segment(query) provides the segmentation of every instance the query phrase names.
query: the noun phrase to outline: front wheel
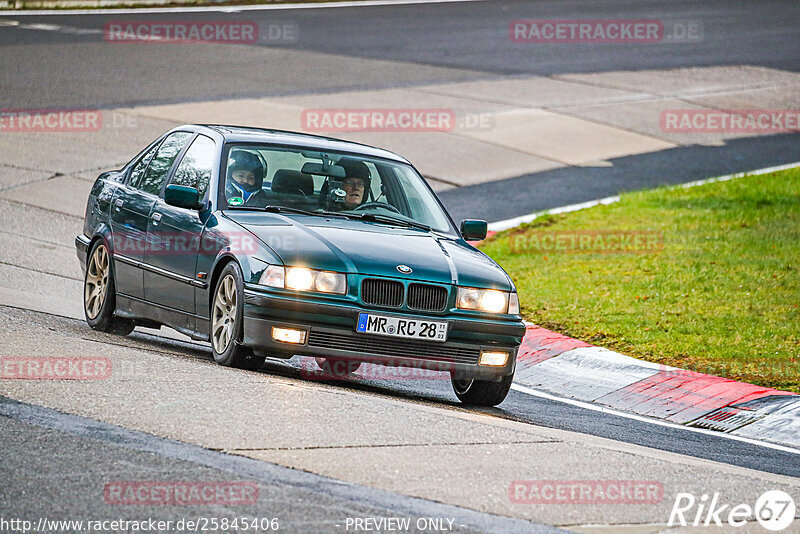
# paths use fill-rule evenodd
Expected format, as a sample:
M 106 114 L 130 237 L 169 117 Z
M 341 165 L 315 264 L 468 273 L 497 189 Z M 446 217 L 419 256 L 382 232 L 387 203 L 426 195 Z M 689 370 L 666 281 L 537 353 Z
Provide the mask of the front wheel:
M 240 268 L 236 262 L 230 262 L 225 267 L 220 275 L 215 287 L 211 307 L 211 341 L 214 360 L 221 365 L 250 370 L 259 370 L 265 362 L 265 357 L 256 355 L 251 348 L 240 345 L 243 338 L 244 327 L 243 320 L 244 300 L 243 279 Z
M 134 323 L 130 320 L 114 316 L 116 295 L 111 258 L 104 241 L 97 241 L 92 247 L 88 258 L 84 282 L 84 310 L 86 320 L 90 327 L 99 331 L 120 335 L 130 334 L 134 328 Z
M 451 381 L 455 394 L 462 403 L 469 405 L 493 407 L 498 405 L 504 401 L 510 389 L 514 374 L 504 377 L 499 381 L 489 381 L 472 379 L 464 380 L 451 376 Z

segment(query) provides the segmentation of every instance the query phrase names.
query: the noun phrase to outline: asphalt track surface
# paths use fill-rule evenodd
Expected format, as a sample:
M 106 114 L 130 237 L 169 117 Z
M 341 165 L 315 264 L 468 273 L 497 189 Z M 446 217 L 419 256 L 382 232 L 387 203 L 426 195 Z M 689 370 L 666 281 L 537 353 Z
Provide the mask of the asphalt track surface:
M 478 2 L 280 11 L 207 12 L 201 13 L 22 16 L 0 14 L 0 19 L 65 27 L 58 31 L 0 26 L 0 108 L 66 107 L 100 109 L 129 105 L 394 87 L 522 75 L 541 75 L 704 66 L 751 65 L 800 72 L 800 2 L 774 0 L 761 2 L 686 2 L 654 1 L 632 2 Z M 613 166 L 571 167 L 445 191 L 440 196 L 455 220 L 480 217 L 491 222 L 542 210 L 670 183 L 677 183 L 800 161 L 800 133 L 733 139 L 721 146 L 693 145 L 612 160 Z M 164 20 L 244 20 L 257 22 L 262 29 L 272 24 L 295 24 L 299 31 L 298 41 L 287 44 L 253 44 L 271 49 L 269 59 L 248 57 L 246 47 L 225 45 L 173 46 L 168 53 L 145 53 L 137 44 L 104 43 L 102 29 L 108 22 Z M 700 23 L 703 40 L 642 46 L 630 44 L 539 44 L 532 48 L 509 42 L 508 25 L 514 19 L 652 19 Z M 373 60 L 366 69 L 352 61 L 358 58 Z M 303 52 L 325 55 L 311 61 Z
M 174 526 L 163 531 L 178 531 L 177 526 L 182 519 L 245 517 L 268 521 L 278 519 L 278 531 L 299 532 L 327 532 L 345 530 L 347 517 L 382 517 L 453 518 L 451 532 L 545 533 L 561 531 L 555 528 L 360 486 L 243 457 L 229 455 L 92 420 L 14 401 L 0 396 L 0 447 L 10 469 L 0 468 L 6 481 L 0 489 L 4 518 L 23 518 L 37 522 L 37 518 L 125 519 L 131 521 L 153 518 L 162 522 L 171 521 Z M 140 478 L 143 472 L 155 480 L 254 484 L 255 503 L 243 505 L 225 503 L 179 506 L 142 505 L 126 511 L 104 496 L 101 490 L 107 483 Z M 22 499 L 17 492 L 25 492 Z
M 565 403 L 536 397 L 513 390 L 499 407 L 482 409 L 468 408 L 495 416 L 546 427 L 582 433 L 676 453 L 782 475 L 800 477 L 800 454 L 787 452 L 707 434 L 702 434 L 685 429 L 651 424 L 605 413 L 591 411 Z M 455 410 L 465 410 L 453 393 L 447 373 L 427 374 L 424 380 L 395 378 L 388 372 L 385 379 L 375 379 L 364 375 L 364 369 L 349 377 L 330 379 L 313 374 L 317 367 L 311 358 L 295 357 L 290 360 L 268 359 L 261 373 L 308 381 L 318 381 L 328 386 L 403 399 L 413 402 L 434 403 L 450 407 Z M 149 346 L 160 353 L 201 360 L 211 360 L 210 347 L 206 344 L 180 341 L 137 330 L 129 338 L 117 337 L 119 343 Z M 81 321 L 31 312 L 27 313 L 6 307 L 6 313 L 24 322 L 47 323 L 48 327 L 70 337 L 98 339 L 104 336 L 92 331 Z
M 688 430 L 645 423 L 614 415 L 589 411 L 569 404 L 531 396 L 513 389 L 507 398 L 499 407 L 482 410 L 486 413 L 535 425 L 583 433 L 676 453 L 717 461 L 748 468 L 790 476 L 800 476 L 800 462 L 797 454 L 785 452 L 705 434 L 698 434 Z M 451 391 L 448 377 L 443 373 L 439 380 L 380 380 L 358 379 L 356 374 L 353 378 L 329 380 L 325 382 L 340 387 L 401 397 L 421 401 L 433 401 L 460 407 Z M 289 363 L 272 360 L 265 365 L 264 372 L 301 378 L 308 373 L 301 372 L 313 364 L 294 361 Z
M 107 45 L 101 33 L 85 35 L 0 27 L 0 48 L 15 46 L 16 55 L 3 55 L 2 93 L 0 104 L 18 106 L 92 106 L 102 108 L 126 104 L 180 102 L 202 99 L 294 94 L 346 88 L 392 87 L 405 84 L 527 74 L 547 76 L 556 74 L 705 66 L 752 65 L 800 72 L 800 4 L 791 0 L 680 2 L 668 1 L 594 1 L 578 2 L 540 1 L 497 1 L 284 11 L 249 11 L 227 14 L 209 13 L 19 16 L 0 14 L 0 18 L 100 30 L 111 21 L 178 20 L 253 20 L 263 27 L 271 23 L 293 22 L 299 29 L 299 41 L 287 45 L 261 44 L 288 52 L 295 49 L 349 57 L 409 62 L 401 77 L 393 73 L 396 67 L 371 67 L 347 79 L 348 72 L 337 70 L 337 58 L 330 58 L 330 69 L 311 69 L 299 64 L 247 64 L 224 46 L 194 46 L 185 51 L 170 50 L 170 54 L 136 55 L 129 44 Z M 650 45 L 646 49 L 634 44 L 544 44 L 532 48 L 509 42 L 508 24 L 515 19 L 654 19 L 701 22 L 704 40 Z M 74 48 L 57 48 L 61 44 L 85 44 Z M 38 45 L 30 52 L 21 45 Z
M 508 219 L 548 209 L 600 199 L 626 192 L 676 184 L 792 163 L 800 161 L 800 134 L 777 135 L 729 140 L 722 146 L 692 145 L 609 160 L 614 166 L 582 167 L 570 167 L 541 172 L 504 180 L 448 190 L 438 194 L 455 221 L 467 218 L 485 219 L 491 222 Z
M 544 75 L 676 67 L 749 64 L 800 72 L 800 3 L 792 1 L 736 2 L 619 2 L 484 2 L 286 12 L 253 11 L 229 16 L 266 23 L 284 21 L 299 24 L 300 42 L 272 49 L 292 65 L 289 69 L 278 59 L 269 65 L 254 65 L 221 46 L 174 48 L 170 54 L 142 55 L 103 42 L 102 35 L 23 30 L 0 25 L 0 107 L 80 107 L 109 108 L 125 105 L 390 87 L 524 74 Z M 693 146 L 613 160 L 613 167 L 568 168 L 448 191 L 441 196 L 456 219 L 469 216 L 493 220 L 612 195 L 622 191 L 660 185 L 665 175 L 674 183 L 798 161 L 799 134 L 734 140 L 721 147 Z M 223 464 L 231 459 L 200 460 L 201 451 L 169 455 L 111 445 L 94 434 L 76 432 L 81 422 L 0 399 L 3 460 L 0 471 L 20 488 L 36 479 L 26 475 L 42 469 L 70 474 L 73 482 L 92 477 L 74 466 L 94 462 L 100 472 L 127 465 L 133 474 L 144 466 L 156 473 L 188 474 L 211 480 L 219 470 L 246 470 L 244 464 Z M 778 474 L 800 477 L 798 455 L 754 445 L 599 413 L 513 391 L 499 408 L 484 410 L 489 414 L 532 424 L 573 431 Z M 588 18 L 702 20 L 706 38 L 701 43 L 656 46 L 645 53 L 637 46 L 567 45 L 537 47 L 536 54 L 507 42 L 508 22 L 518 18 Z M 358 509 L 353 496 L 321 495 L 313 484 L 327 484 L 326 480 L 309 481 L 309 487 L 270 489 L 274 472 L 259 479 L 262 489 L 282 503 L 310 497 L 321 510 L 347 510 L 349 514 L 380 515 L 404 510 L 419 515 L 444 514 L 415 501 L 374 500 Z M 349 381 L 334 381 L 333 386 L 420 402 L 436 402 L 461 411 L 447 381 Z M 162 20 L 164 15 L 24 16 L 26 23 L 58 24 L 78 28 L 101 29 L 108 20 Z M 12 511 L 34 515 L 46 514 L 47 486 L 30 487 L 25 502 L 0 487 L 0 502 L 14 502 Z M 207 359 L 208 349 L 138 332 L 132 336 L 158 349 Z M 395 64 L 377 65 L 369 72 L 350 71 L 341 58 L 362 58 L 408 62 L 408 69 L 398 73 Z M 295 49 L 331 54 L 329 69 L 304 68 L 301 60 L 290 56 Z M 261 373 L 300 378 L 299 362 L 269 361 Z M 91 335 L 86 326 L 65 318 L 41 316 L 56 328 L 81 330 L 78 336 Z M 222 20 L 228 14 L 171 14 L 172 19 Z M 328 528 L 335 513 L 323 514 L 306 531 Z M 59 505 L 64 509 L 80 509 L 80 489 L 73 500 Z M 94 429 L 108 437 L 121 430 L 98 426 Z M 472 527 L 480 531 L 485 518 L 477 517 Z M 44 421 L 68 421 L 69 428 Z M 2 466 L 17 465 L 19 476 Z M 175 452 L 179 445 L 158 443 Z M 497 523 L 491 530 L 504 531 L 504 525 Z M 302 509 L 288 514 L 302 518 Z M 3 14 L 0 19 L 23 19 Z M 72 452 L 67 459 L 58 450 Z M 85 463 L 75 452 L 85 453 Z

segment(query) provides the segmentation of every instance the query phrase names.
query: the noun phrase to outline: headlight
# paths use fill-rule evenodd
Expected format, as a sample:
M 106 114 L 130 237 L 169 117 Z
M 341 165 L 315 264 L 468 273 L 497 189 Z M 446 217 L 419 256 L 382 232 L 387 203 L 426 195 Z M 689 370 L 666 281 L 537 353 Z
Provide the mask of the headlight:
M 489 289 L 482 289 L 459 287 L 457 298 L 457 307 L 461 309 L 476 310 L 484 311 L 492 313 L 506 313 L 519 314 L 518 303 L 516 299 L 516 293 L 512 293 Z M 516 311 L 513 310 L 516 305 Z
M 315 277 L 311 270 L 299 267 L 295 267 L 286 269 L 286 288 L 305 291 L 311 290 L 314 284 L 314 279 Z
M 316 275 L 314 285 L 317 291 L 328 293 L 336 293 L 340 292 L 344 293 L 345 285 L 346 287 L 345 274 L 323 271 Z
M 468 309 L 478 309 L 480 304 L 480 290 L 476 289 L 458 287 L 457 308 Z
M 327 271 L 321 271 L 300 267 L 286 267 L 271 265 L 262 273 L 258 284 L 273 287 L 304 291 L 313 291 L 325 293 L 346 294 L 347 290 L 347 280 L 345 274 Z
M 285 288 L 285 271 L 283 266 L 269 265 L 266 270 L 262 274 L 258 283 L 262 285 L 279 288 Z

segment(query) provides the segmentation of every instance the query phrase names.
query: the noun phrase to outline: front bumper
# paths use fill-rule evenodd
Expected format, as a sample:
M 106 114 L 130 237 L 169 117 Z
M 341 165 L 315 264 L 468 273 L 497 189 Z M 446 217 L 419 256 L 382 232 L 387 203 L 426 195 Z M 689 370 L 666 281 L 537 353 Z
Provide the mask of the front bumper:
M 395 311 L 368 308 L 351 304 L 323 303 L 272 296 L 257 291 L 245 290 L 244 345 L 265 350 L 267 354 L 333 357 L 397 366 L 453 372 L 458 378 L 492 380 L 513 374 L 517 351 L 525 331 L 522 321 L 499 321 L 468 319 L 449 317 L 429 317 L 435 320 L 445 320 L 449 323 L 448 340 L 444 343 L 357 333 L 355 328 L 359 312 L 398 315 Z M 275 341 L 271 335 L 273 326 L 301 329 L 307 332 L 304 344 L 292 344 Z M 486 366 L 477 364 L 481 350 L 505 350 L 509 352 L 509 358 L 505 366 Z

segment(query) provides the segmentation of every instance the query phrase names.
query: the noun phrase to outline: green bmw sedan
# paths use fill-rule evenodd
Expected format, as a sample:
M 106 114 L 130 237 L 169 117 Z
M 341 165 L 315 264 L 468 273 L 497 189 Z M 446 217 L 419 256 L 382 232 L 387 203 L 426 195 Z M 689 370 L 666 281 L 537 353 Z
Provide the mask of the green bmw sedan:
M 363 362 L 449 372 L 455 395 L 466 404 L 493 406 L 504 401 L 513 380 L 516 355 L 525 331 L 514 283 L 499 265 L 467 242 L 486 237 L 487 222 L 467 219 L 457 227 L 423 177 L 407 160 L 389 151 L 341 140 L 292 132 L 216 125 L 184 125 L 162 135 L 120 170 L 101 174 L 91 189 L 82 233 L 76 237 L 77 253 L 85 274 L 84 307 L 87 323 L 94 329 L 126 335 L 136 326 L 167 326 L 211 344 L 214 360 L 223 365 L 258 370 L 267 357 L 313 356 L 322 368 L 354 373 Z

